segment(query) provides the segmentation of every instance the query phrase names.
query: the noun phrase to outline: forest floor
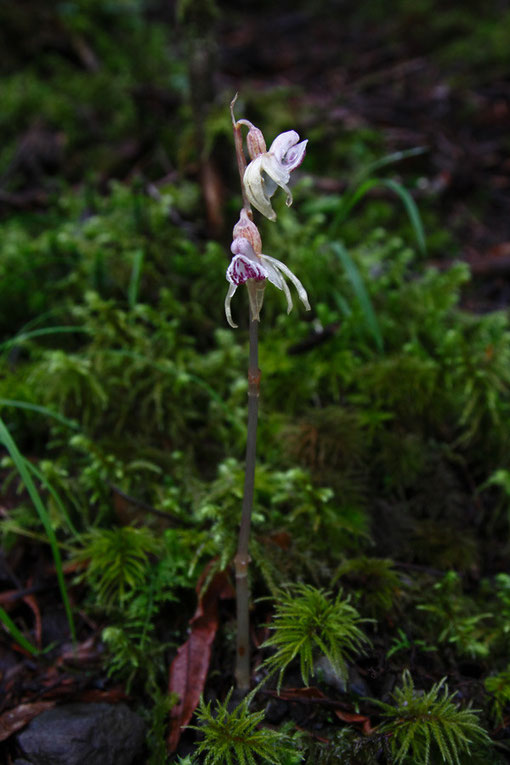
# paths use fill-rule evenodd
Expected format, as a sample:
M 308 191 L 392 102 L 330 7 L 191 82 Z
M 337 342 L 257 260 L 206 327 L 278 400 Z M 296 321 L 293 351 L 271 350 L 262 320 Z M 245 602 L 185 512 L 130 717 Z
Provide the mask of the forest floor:
M 423 16 L 404 11 L 392 20 L 364 16 L 335 2 L 319 15 L 307 9 L 268 8 L 256 13 L 227 3 L 214 31 L 214 98 L 237 92 L 262 111 L 266 94 L 269 104 L 262 120 L 271 125 L 271 107 L 282 94 L 302 136 L 314 135 L 318 141 L 310 174 L 313 192 L 317 197 L 344 193 L 348 184 L 338 171 L 344 161 L 346 180 L 358 164 L 395 154 L 390 176 L 409 188 L 423 218 L 429 241 L 426 264 L 445 272 L 456 260 L 468 263 L 473 278 L 461 295 L 461 308 L 476 315 L 507 309 L 510 297 L 510 83 L 503 59 L 490 58 L 486 65 L 469 61 L 471 47 L 483 43 L 483 34 L 453 18 L 446 31 L 438 25 L 422 35 Z M 47 548 L 27 538 L 3 553 L 0 562 L 3 585 L 0 606 L 12 614 L 46 651 L 36 658 L 17 643 L 3 641 L 0 653 L 0 675 L 3 693 L 0 708 L 0 740 L 6 762 L 12 763 L 18 752 L 13 735 L 44 710 L 64 701 L 134 701 L 124 682 L 109 679 L 104 668 L 103 622 L 94 618 L 81 601 L 87 591 L 83 582 L 72 587 L 72 602 L 79 626 L 79 642 L 76 652 L 69 642 L 68 624 L 58 600 L 54 563 Z M 69 172 L 68 183 L 79 188 L 79 146 L 64 169 L 58 132 L 32 122 L 11 142 L 18 147 L 0 178 L 0 208 L 3 220 L 43 214 L 55 191 L 55 178 Z M 326 696 L 319 688 L 301 688 L 298 674 L 288 679 L 278 700 L 273 688 L 266 689 L 268 722 L 276 726 L 288 720 L 323 742 L 326 711 L 359 732 L 370 733 L 373 708 Z M 233 625 L 232 586 L 217 574 L 205 595 L 196 589 L 200 612 L 194 615 L 195 589 L 183 589 L 183 607 L 174 620 L 172 637 L 185 637 L 189 618 L 192 636 L 199 622 L 212 641 L 221 624 Z M 157 164 L 151 143 L 128 135 L 110 161 L 114 178 L 127 183 Z M 352 674 L 363 695 L 369 695 L 365 678 L 382 697 L 388 684 L 386 639 L 376 633 L 371 657 L 359 660 Z M 210 697 L 223 698 L 231 682 L 228 628 L 212 654 L 207 685 L 202 664 L 193 670 Z M 232 172 L 224 182 L 218 175 L 201 178 L 195 160 L 178 170 L 188 180 L 201 181 L 212 217 L 227 195 L 235 169 L 232 157 Z M 454 688 L 466 688 L 466 697 L 479 703 L 473 688 L 482 674 L 482 661 L 464 659 L 458 663 Z M 132 496 L 113 486 L 111 494 L 115 517 L 122 522 L 143 510 L 157 517 L 158 510 L 135 503 Z M 94 51 L 58 36 L 55 30 L 41 45 L 80 54 L 94 70 Z M 149 90 L 136 96 L 149 106 L 148 121 L 179 107 Z M 436 678 L 442 666 L 434 654 L 422 653 L 414 665 L 421 678 Z M 3 486 L 0 513 L 6 519 L 19 502 L 20 492 L 10 479 Z M 176 224 L 203 242 L 208 238 L 204 220 L 199 225 L 179 219 Z M 227 242 L 231 210 L 225 204 L 214 237 Z M 178 751 L 183 758 L 192 750 L 196 734 L 187 732 Z M 362 204 L 388 199 L 388 189 L 373 188 Z M 465 574 L 477 580 L 502 569 L 495 551 L 494 568 Z M 435 565 L 401 562 L 403 577 L 415 569 L 433 570 Z M 66 561 L 63 570 L 69 582 L 80 569 L 79 563 Z M 267 621 L 266 607 L 257 604 L 254 611 L 258 625 Z M 257 647 L 269 633 L 261 627 L 252 632 Z M 224 162 L 225 144 L 219 137 L 218 161 L 212 153 L 212 163 Z M 337 143 L 343 143 L 354 159 L 339 159 Z M 143 179 L 156 188 L 163 176 L 160 166 L 154 176 Z M 284 536 L 273 540 L 283 556 L 289 541 Z M 494 737 L 507 738 L 506 717 Z M 177 747 L 176 727 L 185 716 L 173 723 L 173 746 Z M 168 25 L 167 12 L 160 10 L 161 21 Z M 172 161 L 169 176 L 176 172 Z

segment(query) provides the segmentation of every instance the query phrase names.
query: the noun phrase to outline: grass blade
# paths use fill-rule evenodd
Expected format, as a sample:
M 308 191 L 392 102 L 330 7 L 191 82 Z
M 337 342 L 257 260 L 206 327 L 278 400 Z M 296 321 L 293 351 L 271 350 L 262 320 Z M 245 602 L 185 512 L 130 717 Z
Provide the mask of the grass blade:
M 26 461 L 19 451 L 3 420 L 0 417 L 0 440 L 4 445 L 9 453 L 17 469 L 45 530 L 52 552 L 56 570 L 57 579 L 69 626 L 73 641 L 76 642 L 76 635 L 73 616 L 67 592 L 63 571 L 61 555 L 53 528 L 47 511 L 26 465 Z
M 12 637 L 20 646 L 33 655 L 39 654 L 39 650 L 29 641 L 24 636 L 3 608 L 0 607 L 0 620 Z
M 418 156 L 428 151 L 428 147 L 424 146 L 419 146 L 411 149 L 394 152 L 386 155 L 362 168 L 358 176 L 357 181 L 358 183 L 365 178 L 373 174 L 376 170 L 401 161 L 410 157 Z
M 41 470 L 37 468 L 29 461 L 25 459 L 25 464 L 28 469 L 40 482 L 52 496 L 58 508 L 65 520 L 71 532 L 74 536 L 78 536 L 79 533 L 71 520 L 67 511 L 58 493 Z
M 135 252 L 129 286 L 128 287 L 128 303 L 130 308 L 133 309 L 136 305 L 138 299 L 144 256 L 144 251 L 140 249 Z
M 354 291 L 362 309 L 366 324 L 375 341 L 378 350 L 382 352 L 384 348 L 383 340 L 378 321 L 370 298 L 361 275 L 357 267 L 345 248 L 341 243 L 337 242 L 330 244 L 333 250 L 340 260 L 345 270 L 347 276 L 352 285 Z
M 391 179 L 381 179 L 379 183 L 391 190 L 399 196 L 405 208 L 414 231 L 418 246 L 422 254 L 425 255 L 427 251 L 425 235 L 419 211 L 413 197 L 405 187 L 399 183 Z
M 414 231 L 419 249 L 422 254 L 426 254 L 427 249 L 425 235 L 419 211 L 415 202 L 409 191 L 399 183 L 391 179 L 383 178 L 369 178 L 360 184 L 353 192 L 343 199 L 340 208 L 333 225 L 333 232 L 336 232 L 340 224 L 347 216 L 356 204 L 374 187 L 381 186 L 390 190 L 400 198 L 405 208 Z
M 22 401 L 0 398 L 0 406 L 14 407 L 36 412 L 53 418 L 70 428 L 77 431 L 79 430 L 78 424 L 74 421 L 70 420 L 62 415 L 43 406 Z
M 82 327 L 62 326 L 51 327 L 41 328 L 21 333 L 10 339 L 0 344 L 0 351 L 8 350 L 13 347 L 27 340 L 46 335 L 68 333 L 81 333 L 90 334 L 89 330 Z

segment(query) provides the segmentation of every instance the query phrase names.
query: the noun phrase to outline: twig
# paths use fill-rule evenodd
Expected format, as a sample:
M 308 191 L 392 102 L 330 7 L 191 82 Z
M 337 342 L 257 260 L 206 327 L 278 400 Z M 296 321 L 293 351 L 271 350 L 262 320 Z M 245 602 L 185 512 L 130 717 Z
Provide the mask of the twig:
M 138 507 L 152 514 L 164 519 L 168 524 L 174 527 L 178 527 L 182 526 L 189 527 L 193 525 L 191 522 L 167 512 L 155 508 L 151 505 L 143 501 L 124 492 L 118 487 L 110 482 L 108 484 L 113 492 L 120 497 L 133 506 Z

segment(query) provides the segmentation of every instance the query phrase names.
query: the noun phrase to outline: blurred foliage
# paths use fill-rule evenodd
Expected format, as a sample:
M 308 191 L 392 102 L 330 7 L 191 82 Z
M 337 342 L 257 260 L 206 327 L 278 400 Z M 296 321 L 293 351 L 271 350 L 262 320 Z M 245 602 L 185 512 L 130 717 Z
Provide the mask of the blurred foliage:
M 196 19 L 186 20 L 191 4 L 181 3 L 179 23 L 170 10 L 142 0 L 32 3 L 0 7 L 2 110 L 0 256 L 0 409 L 38 488 L 63 555 L 79 566 L 74 587 L 82 605 L 102 627 L 106 670 L 155 711 L 148 739 L 153 763 L 163 756 L 164 723 L 170 704 L 164 693 L 170 651 L 184 639 L 199 574 L 229 567 L 235 548 L 243 487 L 248 310 L 245 292 L 239 292 L 240 331 L 228 330 L 223 312 L 228 245 L 206 236 L 188 74 L 188 47 Z M 475 676 L 477 701 L 491 721 L 502 723 L 510 711 L 508 635 L 510 621 L 509 546 L 510 502 L 510 322 L 506 310 L 474 315 L 463 308 L 462 296 L 471 279 L 466 264 L 428 268 L 420 219 L 409 192 L 393 179 L 396 156 L 386 155 L 383 139 L 373 128 L 324 122 L 311 124 L 309 152 L 294 192 L 296 209 L 277 201 L 278 225 L 261 224 L 265 252 L 288 263 L 308 290 L 313 312 L 285 314 L 281 294 L 268 285 L 261 321 L 261 400 L 251 570 L 254 599 L 291 592 L 287 603 L 291 621 L 300 605 L 295 592 L 325 594 L 340 584 L 354 614 L 366 622 L 380 666 L 363 672 L 382 699 L 388 690 L 376 678 L 405 670 L 459 677 L 458 664 Z M 457 60 L 464 46 L 470 53 L 454 73 L 463 78 L 481 55 L 496 74 L 507 57 L 506 10 L 498 20 L 490 3 L 478 23 L 473 5 L 439 7 L 433 0 L 396 4 L 390 26 L 438 39 L 437 61 Z M 388 755 L 387 727 L 365 736 L 327 720 L 331 744 L 302 736 L 288 760 L 373 762 Z M 22 537 L 34 545 L 48 537 L 7 456 L 1 461 L 5 508 L 0 527 L 6 555 L 15 554 Z M 271 137 L 290 127 L 310 124 L 294 86 L 281 85 L 270 90 L 245 90 L 239 107 Z M 204 117 L 202 151 L 220 158 L 227 144 L 224 185 L 235 175 L 226 94 L 221 92 Z M 414 709 L 440 703 L 479 737 L 472 712 L 460 713 L 440 683 L 419 697 L 408 675 L 394 700 Z M 425 201 L 424 220 L 429 254 L 456 248 Z M 335 193 L 318 193 L 316 180 L 327 160 L 327 174 L 347 179 Z M 263 718 L 245 709 L 239 712 L 265 753 L 273 739 L 252 727 Z M 210 703 L 203 702 L 201 724 L 218 731 Z M 436 734 L 421 731 L 415 755 L 427 760 L 425 744 Z M 260 627 L 271 618 L 258 602 L 253 611 Z M 304 680 L 313 674 L 311 647 L 302 664 Z M 357 9 L 378 23 L 377 5 Z M 391 194 L 360 197 L 378 184 Z M 404 731 L 398 762 L 412 745 Z M 223 721 L 233 719 L 225 702 L 218 702 Z M 24 206 L 18 201 L 35 189 L 38 197 Z M 212 19 L 226 11 L 207 3 Z M 237 189 L 225 211 L 237 210 Z M 352 668 L 335 654 L 344 676 Z M 330 5 L 302 3 L 306 12 Z M 218 639 L 228 641 L 229 625 Z

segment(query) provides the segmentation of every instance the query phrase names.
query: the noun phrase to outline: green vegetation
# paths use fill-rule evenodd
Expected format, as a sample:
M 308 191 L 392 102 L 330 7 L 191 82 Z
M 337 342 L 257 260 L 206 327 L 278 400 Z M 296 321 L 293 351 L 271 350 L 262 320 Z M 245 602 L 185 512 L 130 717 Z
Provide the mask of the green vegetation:
M 285 296 L 268 288 L 260 328 L 261 397 L 250 567 L 256 691 L 234 708 L 227 690 L 233 685 L 233 604 L 221 600 L 210 672 L 187 741 L 194 753 L 181 753 L 181 763 L 298 763 L 494 763 L 510 751 L 507 723 L 510 710 L 510 577 L 507 572 L 510 549 L 510 319 L 507 309 L 471 313 L 464 298 L 476 289 L 466 263 L 451 261 L 459 242 L 439 224 L 439 201 L 419 195 L 414 161 L 425 162 L 424 146 L 396 153 L 374 127 L 314 120 L 299 88 L 256 89 L 247 85 L 239 98 L 270 135 L 294 127 L 311 142 L 293 193 L 299 203 L 290 209 L 277 197 L 278 226 L 261 223 L 264 252 L 289 264 L 307 288 L 313 311 L 285 314 Z M 145 1 L 56 3 L 28 21 L 17 5 L 0 12 L 7 37 L 30 43 L 30 56 L 7 43 L 0 67 L 2 95 L 0 166 L 0 427 L 2 492 L 0 531 L 3 550 L 17 580 L 6 574 L 3 588 L 33 589 L 41 609 L 57 602 L 63 617 L 62 636 L 42 639 L 22 596 L 0 608 L 3 644 L 48 663 L 66 643 L 101 642 L 100 683 L 122 684 L 148 721 L 147 763 L 164 765 L 168 718 L 179 701 L 168 693 L 168 667 L 189 634 L 189 622 L 220 570 L 231 576 L 240 516 L 244 467 L 248 304 L 244 289 L 236 297 L 237 332 L 226 325 L 223 307 L 230 227 L 239 206 L 228 111 L 232 92 L 219 92 L 208 106 L 200 147 L 189 76 L 189 45 L 179 45 L 180 32 Z M 461 46 L 489 57 L 488 71 L 499 73 L 509 47 L 506 32 L 489 7 L 479 26 L 470 8 L 440 13 L 433 0 L 423 0 L 411 10 L 397 3 L 392 31 L 421 28 L 434 10 L 429 35 L 442 34 L 434 61 L 451 62 Z M 226 228 L 208 223 L 199 164 L 213 157 L 220 170 Z M 285 699 L 285 684 L 313 686 L 312 699 Z M 475 76 L 468 60 L 452 71 L 451 83 Z M 270 717 L 270 699 L 280 690 L 281 717 Z M 316 665 L 322 656 L 329 659 L 337 685 Z M 478 44 L 485 27 L 494 45 Z
M 203 761 L 204 765 L 255 765 L 260 762 L 274 765 L 293 765 L 301 762 L 301 757 L 295 755 L 292 743 L 284 734 L 265 728 L 258 728 L 264 717 L 264 712 L 249 712 L 249 705 L 252 694 L 248 695 L 242 702 L 231 711 L 229 709 L 230 694 L 228 694 L 224 702 L 219 704 L 212 711 L 210 703 L 206 704 L 202 700 L 197 711 L 197 718 L 200 725 L 199 729 L 204 737 L 197 747 L 197 756 L 204 751 L 205 755 Z
M 264 662 L 271 672 L 279 671 L 278 685 L 280 689 L 284 671 L 293 660 L 298 657 L 302 682 L 308 686 L 314 672 L 314 659 L 319 655 L 325 656 L 329 661 L 333 669 L 347 682 L 347 661 L 362 651 L 368 641 L 359 625 L 362 621 L 357 611 L 339 592 L 333 600 L 329 594 L 308 585 L 297 585 L 287 591 L 277 592 L 272 626 L 273 634 L 263 643 L 265 648 L 274 647 L 277 651 Z
M 408 672 L 403 673 L 401 688 L 396 689 L 393 695 L 394 705 L 379 703 L 385 717 L 390 718 L 381 728 L 390 736 L 395 765 L 411 761 L 417 765 L 428 765 L 440 756 L 442 762 L 452 765 L 459 765 L 467 760 L 460 759 L 459 755 L 469 754 L 471 745 L 477 742 L 489 744 L 490 740 L 481 726 L 474 710 L 468 709 L 460 709 L 449 693 L 444 679 L 435 684 L 428 692 L 420 694 L 416 692 L 412 678 Z

